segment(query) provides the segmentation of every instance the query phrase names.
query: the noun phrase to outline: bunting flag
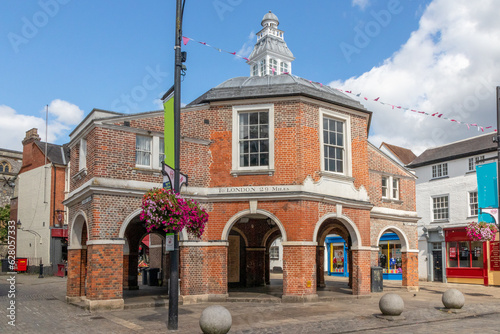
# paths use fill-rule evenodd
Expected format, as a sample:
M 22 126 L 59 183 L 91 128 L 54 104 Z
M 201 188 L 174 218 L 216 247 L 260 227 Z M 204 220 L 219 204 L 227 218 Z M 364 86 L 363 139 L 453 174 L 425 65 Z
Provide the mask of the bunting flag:
M 429 113 L 392 104 L 380 101 L 380 96 L 374 99 L 370 99 L 366 97 L 363 97 L 364 100 L 377 102 L 383 105 L 387 105 L 392 107 L 392 109 L 401 109 L 405 111 L 409 111 L 428 116 L 435 117 L 457 123 L 466 125 L 469 130 L 471 126 L 478 128 L 476 130 L 484 132 L 485 129 L 492 129 L 494 126 L 486 126 L 488 127 L 481 126 L 475 123 L 470 124 L 468 123 L 453 119 L 446 118 L 442 113 L 434 112 L 436 113 Z M 250 64 L 256 64 L 256 62 L 250 60 L 246 57 L 241 56 L 234 52 L 227 51 L 210 45 L 204 42 L 198 41 L 189 37 L 183 36 L 184 45 L 186 45 L 190 40 L 198 43 L 212 48 L 220 52 L 224 52 L 240 58 L 246 60 Z M 334 89 L 344 93 L 351 94 L 357 97 L 361 97 L 361 93 L 354 93 L 350 90 L 342 90 L 337 88 L 331 87 Z M 318 87 L 323 87 L 323 83 L 310 81 L 311 84 L 316 84 L 320 86 Z M 273 74 L 275 74 L 276 69 L 269 67 Z M 287 71 L 280 74 L 290 75 Z M 493 129 L 494 132 L 497 132 L 497 129 Z

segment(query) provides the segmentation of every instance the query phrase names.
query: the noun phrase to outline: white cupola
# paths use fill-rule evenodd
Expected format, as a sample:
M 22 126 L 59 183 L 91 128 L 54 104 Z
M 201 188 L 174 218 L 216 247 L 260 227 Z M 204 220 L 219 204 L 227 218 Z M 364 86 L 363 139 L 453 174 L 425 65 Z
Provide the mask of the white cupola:
M 247 64 L 250 64 L 250 76 L 280 75 L 281 74 L 291 74 L 291 62 L 295 59 L 292 53 L 288 48 L 284 38 L 284 32 L 278 29 L 279 21 L 276 15 L 270 11 L 264 15 L 261 24 L 263 28 L 257 33 L 257 41 L 251 54 L 248 58 Z

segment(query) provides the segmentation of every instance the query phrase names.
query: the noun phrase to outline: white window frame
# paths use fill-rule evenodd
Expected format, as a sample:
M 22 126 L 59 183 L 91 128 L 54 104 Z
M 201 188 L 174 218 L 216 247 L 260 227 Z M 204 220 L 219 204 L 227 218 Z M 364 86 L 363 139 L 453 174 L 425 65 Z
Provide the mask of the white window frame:
M 160 141 L 163 141 L 163 137 L 143 135 L 141 134 L 136 134 L 136 137 L 150 138 L 150 165 L 142 165 L 137 163 L 137 152 L 135 159 L 135 166 L 139 168 L 153 169 L 157 170 L 161 170 L 160 147 Z M 135 143 L 137 146 L 137 138 Z
M 350 177 L 352 176 L 352 164 L 351 141 L 351 120 L 349 116 L 344 114 L 339 113 L 328 109 L 320 108 L 319 113 L 320 118 L 319 121 L 319 133 L 321 168 L 322 172 L 326 175 L 342 175 Z M 324 117 L 340 121 L 344 123 L 344 156 L 343 173 L 327 171 L 325 168 L 324 158 L 325 160 L 324 151 L 323 129 L 324 121 Z
M 288 67 L 289 67 L 288 63 L 286 62 L 281 61 L 280 64 L 280 74 L 287 73 L 289 73 Z
M 280 74 L 279 71 L 279 64 L 278 60 L 274 58 L 270 58 L 269 63 L 269 74 L 272 75 L 276 75 Z M 274 67 L 274 71 L 273 73 L 273 69 Z
M 386 175 L 384 175 L 383 174 L 381 183 L 382 193 L 382 198 L 385 199 L 399 200 L 400 184 L 400 178 L 395 177 Z M 386 184 L 385 189 L 383 185 L 383 179 L 387 180 L 386 181 Z M 397 186 L 395 188 L 394 185 L 395 180 L 397 182 Z M 385 197 L 384 195 L 384 188 L 386 192 Z M 396 196 L 394 193 L 396 190 Z
M 471 172 L 475 171 L 476 170 L 477 162 L 480 160 L 484 160 L 485 156 L 483 155 L 480 156 L 472 157 L 468 159 L 468 171 Z
M 82 138 L 80 141 L 79 156 L 79 170 L 81 170 L 86 169 L 87 151 L 87 140 Z
M 257 104 L 253 105 L 233 106 L 232 111 L 233 111 L 232 120 L 232 169 L 231 174 L 245 173 L 268 174 L 274 173 L 274 104 Z M 250 166 L 246 167 L 240 166 L 240 156 L 239 149 L 240 151 L 239 138 L 239 112 L 251 112 L 253 111 L 264 111 L 268 112 L 269 132 L 268 131 L 269 139 L 269 162 L 268 166 Z
M 391 177 L 391 198 L 395 200 L 399 200 L 400 184 L 400 180 L 399 178 Z M 394 183 L 395 181 L 396 183 L 396 184 Z
M 387 176 L 382 176 L 381 181 L 382 194 L 382 198 L 388 198 L 390 192 L 389 191 L 389 184 L 390 178 Z M 385 181 L 385 187 L 384 184 L 384 179 Z M 385 189 L 385 193 L 384 195 L 384 191 Z
M 450 198 L 449 194 L 441 194 L 443 195 L 439 195 L 433 196 L 431 198 L 431 221 L 436 222 L 445 221 L 449 221 L 450 213 Z M 434 210 L 434 200 L 436 200 L 440 198 L 447 198 L 447 217 L 443 218 L 436 218 L 436 214 Z
M 448 164 L 446 163 L 442 163 L 438 164 L 432 165 L 431 170 L 431 179 L 435 179 L 444 177 L 448 176 Z
M 477 217 L 479 212 L 478 201 L 478 191 L 476 190 L 474 191 L 469 191 L 468 194 L 468 216 L 471 217 Z M 472 194 L 475 194 L 475 202 L 471 202 L 472 198 L 473 198 Z M 474 214 L 473 210 L 477 211 Z

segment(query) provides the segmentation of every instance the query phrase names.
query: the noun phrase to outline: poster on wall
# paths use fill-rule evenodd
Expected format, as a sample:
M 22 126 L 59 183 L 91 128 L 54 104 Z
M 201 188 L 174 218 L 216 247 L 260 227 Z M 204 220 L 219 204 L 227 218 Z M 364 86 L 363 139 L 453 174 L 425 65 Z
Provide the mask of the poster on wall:
M 450 247 L 449 250 L 449 254 L 450 258 L 454 259 L 455 257 L 456 259 L 456 247 Z
M 500 271 L 500 241 L 495 241 L 497 242 L 490 242 L 490 270 L 493 271 Z

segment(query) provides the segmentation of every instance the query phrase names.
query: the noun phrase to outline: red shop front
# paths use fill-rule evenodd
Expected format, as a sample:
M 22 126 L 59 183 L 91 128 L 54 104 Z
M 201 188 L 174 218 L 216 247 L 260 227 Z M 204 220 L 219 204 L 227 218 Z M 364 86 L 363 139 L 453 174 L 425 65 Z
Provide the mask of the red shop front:
M 488 285 L 488 255 L 487 242 L 477 241 L 472 241 L 467 237 L 465 227 L 461 228 L 455 228 L 445 229 L 446 255 L 446 274 L 448 283 L 458 283 L 481 284 Z

